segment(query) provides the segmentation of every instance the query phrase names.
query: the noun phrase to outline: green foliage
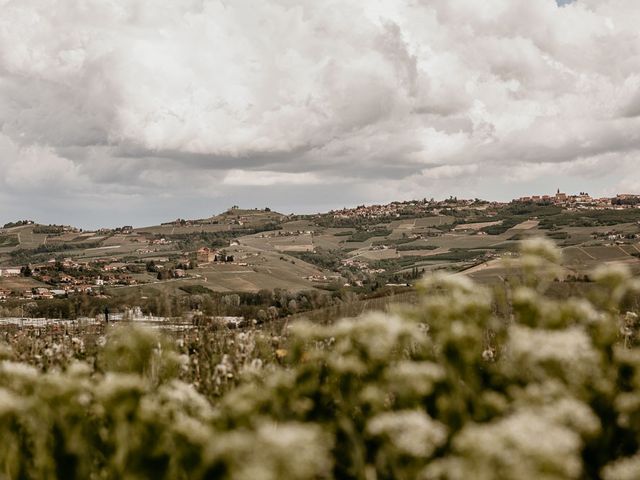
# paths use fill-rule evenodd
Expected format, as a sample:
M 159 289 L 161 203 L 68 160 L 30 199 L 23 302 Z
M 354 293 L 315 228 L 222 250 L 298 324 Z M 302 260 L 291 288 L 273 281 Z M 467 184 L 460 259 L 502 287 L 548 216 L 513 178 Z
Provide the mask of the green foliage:
M 640 322 L 636 311 L 640 284 L 624 267 L 603 267 L 591 274 L 596 286 L 587 296 L 558 298 L 547 294 L 560 273 L 561 253 L 545 240 L 524 241 L 520 256 L 507 264 L 514 272 L 508 285 L 491 290 L 461 276 L 431 275 L 419 282 L 419 304 L 387 314 L 377 313 L 324 325 L 301 321 L 290 324 L 282 339 L 255 329 L 230 335 L 209 335 L 199 348 L 226 340 L 195 363 L 176 351 L 186 347 L 146 330 L 111 328 L 95 364 L 73 361 L 44 373 L 15 359 L 16 352 L 0 346 L 0 471 L 5 478 L 135 478 L 310 479 L 333 478 L 374 479 L 519 479 L 640 478 Z M 216 379 L 219 389 L 212 394 L 197 393 L 201 380 L 181 381 L 186 370 L 198 370 L 201 379 Z
M 99 365 L 101 370 L 143 376 L 154 384 L 159 384 L 166 380 L 176 377 L 180 367 L 180 360 L 168 343 L 166 339 L 157 335 L 151 330 L 136 328 L 129 329 L 117 329 L 111 330 L 105 346 L 99 355 Z
M 215 293 L 210 289 L 202 285 L 186 285 L 180 287 L 180 290 L 192 295 L 197 294 L 210 294 Z
M 173 241 L 176 247 L 184 251 L 194 250 L 204 246 L 214 248 L 221 248 L 228 247 L 232 239 L 245 235 L 250 235 L 262 232 L 281 230 L 280 224 L 274 221 L 269 221 L 248 227 L 241 227 L 231 226 L 229 230 L 213 231 L 197 231 L 186 233 L 169 233 L 155 234 L 155 238 L 164 238 Z M 141 232 L 149 234 L 149 232 Z
M 453 249 L 452 249 L 450 251 L 440 254 L 432 255 L 428 257 L 429 260 L 446 261 L 466 261 L 478 259 L 483 257 L 487 252 L 484 250 Z
M 64 233 L 64 226 L 60 225 L 38 225 L 33 228 L 33 234 L 39 234 L 58 235 Z
M 355 232 L 352 230 L 344 230 L 346 231 L 335 232 L 333 235 L 337 237 L 344 236 L 350 236 Z
M 410 267 L 416 264 L 423 264 L 426 262 L 434 262 L 438 261 L 445 262 L 463 262 L 481 259 L 487 252 L 484 250 L 452 249 L 448 252 L 432 255 L 426 257 L 409 255 L 397 258 L 391 258 L 370 262 L 374 268 L 381 268 L 390 271 L 397 270 Z
M 9 253 L 13 262 L 20 263 L 26 263 L 40 259 L 47 258 L 45 254 L 66 252 L 74 250 L 81 250 L 99 247 L 101 242 L 81 242 L 77 243 L 66 243 L 41 245 L 33 249 L 26 249 L 20 248 Z
M 411 267 L 415 264 L 422 261 L 427 260 L 423 257 L 419 256 L 405 256 L 397 258 L 392 258 L 377 260 L 371 262 L 372 267 L 378 269 L 384 269 L 388 271 L 394 271 L 402 269 Z M 430 259 L 431 257 L 426 258 Z
M 561 215 L 549 216 L 541 219 L 540 228 L 552 228 L 558 226 L 587 227 L 596 226 L 611 226 L 620 224 L 636 222 L 640 220 L 640 210 L 636 209 L 631 209 L 617 210 L 608 209 L 604 210 L 593 210 L 568 213 L 566 212 Z
M 409 244 L 403 244 L 396 247 L 397 251 L 407 251 L 430 250 L 434 250 L 438 248 L 438 247 L 433 245 Z
M 492 235 L 498 235 L 504 233 L 509 229 L 522 222 L 534 218 L 540 218 L 542 223 L 547 218 L 558 218 L 564 216 L 564 212 L 561 207 L 552 205 L 545 205 L 518 203 L 512 203 L 498 210 L 497 214 L 492 216 L 478 215 L 466 218 L 464 223 L 471 223 L 492 222 L 502 220 L 501 224 L 485 227 L 481 230 Z
M 4 235 L 0 235 L 0 247 L 11 247 L 19 245 L 19 240 L 17 235 L 6 235 L 2 234 Z
M 300 259 L 306 262 L 317 266 L 323 269 L 332 270 L 337 270 L 341 265 L 341 261 L 344 256 L 337 250 L 333 250 L 317 248 L 315 252 L 288 252 L 289 255 Z
M 370 230 L 359 230 L 353 233 L 349 239 L 347 239 L 347 242 L 363 242 L 371 238 L 391 235 L 393 233 L 391 230 L 383 229 L 374 229 Z
M 20 221 L 10 222 L 4 224 L 3 228 L 7 229 L 10 228 L 21 226 L 29 225 L 35 223 L 31 220 L 18 220 Z
M 485 227 L 480 230 L 490 235 L 499 235 L 504 233 L 518 224 L 523 220 L 518 217 L 513 217 L 502 220 L 502 223 Z
M 565 240 L 569 238 L 570 238 L 570 234 L 567 232 L 561 231 L 558 231 L 554 232 L 550 232 L 546 235 L 550 238 L 558 240 Z

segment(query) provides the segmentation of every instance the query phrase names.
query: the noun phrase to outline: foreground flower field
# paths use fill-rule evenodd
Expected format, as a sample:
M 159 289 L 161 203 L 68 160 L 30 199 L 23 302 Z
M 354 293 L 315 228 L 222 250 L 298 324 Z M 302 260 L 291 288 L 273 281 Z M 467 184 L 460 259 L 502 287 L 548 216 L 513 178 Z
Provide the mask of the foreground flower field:
M 560 298 L 552 293 L 561 254 L 542 240 L 525 243 L 507 286 L 490 290 L 463 277 L 431 276 L 420 283 L 420 304 L 388 314 L 376 313 L 323 326 L 299 321 L 289 326 L 221 332 L 196 331 L 180 341 L 146 330 L 120 328 L 68 336 L 59 342 L 14 336 L 0 350 L 0 478 L 156 478 L 179 479 L 219 478 L 255 480 L 344 478 L 363 479 L 640 479 L 640 349 L 637 344 L 639 283 L 623 268 L 604 268 L 592 274 L 596 287 L 584 295 Z

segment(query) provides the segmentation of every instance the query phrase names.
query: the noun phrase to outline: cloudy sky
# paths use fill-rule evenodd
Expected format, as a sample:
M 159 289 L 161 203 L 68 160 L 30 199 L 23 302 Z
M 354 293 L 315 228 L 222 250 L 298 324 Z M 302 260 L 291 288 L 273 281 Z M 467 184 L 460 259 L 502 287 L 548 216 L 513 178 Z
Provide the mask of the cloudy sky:
M 304 212 L 401 199 L 459 196 L 505 200 L 521 195 L 584 190 L 597 195 L 640 191 L 640 1 L 634 0 L 535 0 L 93 0 L 0 0 L 0 223 L 24 217 L 47 223 L 70 223 L 84 227 L 151 224 L 179 217 L 205 217 L 235 204 L 247 207 L 270 207 L 285 212 Z

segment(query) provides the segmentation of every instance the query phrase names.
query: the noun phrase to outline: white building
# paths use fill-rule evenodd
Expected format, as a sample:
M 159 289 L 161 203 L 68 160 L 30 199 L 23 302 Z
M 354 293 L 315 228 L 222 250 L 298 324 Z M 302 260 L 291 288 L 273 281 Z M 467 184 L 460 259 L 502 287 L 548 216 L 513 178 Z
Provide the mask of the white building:
M 21 268 L 19 267 L 7 267 L 3 268 L 0 268 L 0 277 L 5 276 L 3 277 L 20 276 L 21 272 Z

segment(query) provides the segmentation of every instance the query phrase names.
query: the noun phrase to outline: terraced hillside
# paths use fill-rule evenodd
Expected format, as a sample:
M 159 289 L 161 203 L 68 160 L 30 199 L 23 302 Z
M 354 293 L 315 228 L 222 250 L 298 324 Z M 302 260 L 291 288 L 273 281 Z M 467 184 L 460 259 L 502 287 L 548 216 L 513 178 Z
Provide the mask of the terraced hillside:
M 563 248 L 566 277 L 581 277 L 596 264 L 623 263 L 640 272 L 640 209 L 585 212 L 566 211 L 554 206 L 528 206 L 466 202 L 458 204 L 416 205 L 399 209 L 400 213 L 350 217 L 344 213 L 290 216 L 267 210 L 231 209 L 218 215 L 198 220 L 177 220 L 154 226 L 93 231 L 33 224 L 0 229 L 0 266 L 21 267 L 28 264 L 44 264 L 65 261 L 125 272 L 127 282 L 114 282 L 107 290 L 129 289 L 142 295 L 150 288 L 176 294 L 184 293 L 184 287 L 223 292 L 256 292 L 264 289 L 296 291 L 346 287 L 375 289 L 382 285 L 410 283 L 423 272 L 442 270 L 460 272 L 483 281 L 494 281 L 507 275 L 494 260 L 516 250 L 520 240 L 532 237 L 548 237 Z M 196 261 L 196 251 L 204 246 L 219 252 L 225 261 Z M 0 277 L 0 289 L 9 285 L 9 279 Z

